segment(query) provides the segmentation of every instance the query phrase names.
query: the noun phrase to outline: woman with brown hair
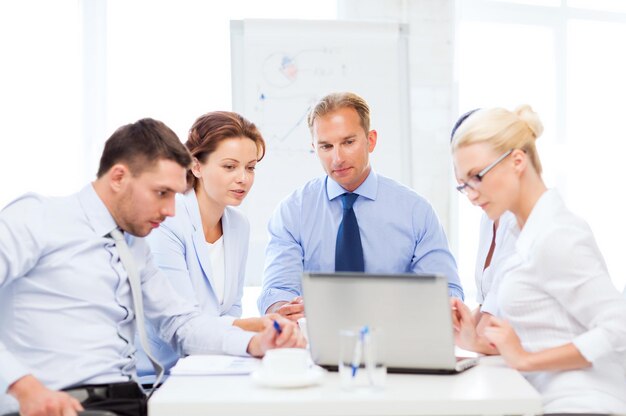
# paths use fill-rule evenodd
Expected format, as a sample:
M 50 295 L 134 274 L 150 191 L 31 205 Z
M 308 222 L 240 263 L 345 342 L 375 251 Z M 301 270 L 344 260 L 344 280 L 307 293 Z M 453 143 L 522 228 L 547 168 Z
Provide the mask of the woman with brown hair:
M 249 224 L 247 218 L 234 207 L 240 205 L 253 185 L 256 165 L 263 158 L 265 151 L 265 142 L 255 125 L 237 113 L 218 111 L 208 113 L 198 118 L 190 129 L 186 145 L 193 157 L 192 165 L 188 173 L 188 192 L 177 196 L 175 216 L 167 219 L 148 238 L 156 263 L 168 277 L 177 291 L 191 302 L 198 304 L 203 312 L 231 322 L 233 331 L 225 337 L 224 349 L 244 356 L 252 331 L 260 331 L 273 322 L 270 317 L 240 319 L 242 311 L 241 301 L 243 293 L 249 238 Z M 175 350 L 160 340 L 158 334 L 151 333 L 152 351 L 168 371 L 180 357 Z M 142 352 L 138 362 L 138 375 L 147 383 L 154 370 Z M 296 346 L 304 346 L 304 341 L 300 337 Z

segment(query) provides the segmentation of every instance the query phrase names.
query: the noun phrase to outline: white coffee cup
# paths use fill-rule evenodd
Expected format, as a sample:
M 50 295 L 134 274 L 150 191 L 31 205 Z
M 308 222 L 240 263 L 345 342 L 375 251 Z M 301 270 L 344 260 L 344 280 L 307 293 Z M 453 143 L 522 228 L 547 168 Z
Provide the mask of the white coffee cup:
M 283 377 L 298 376 L 304 374 L 309 370 L 310 364 L 309 351 L 299 348 L 285 348 L 283 349 L 273 349 L 267 351 L 262 361 L 262 365 L 263 371 L 266 375 L 274 377 Z

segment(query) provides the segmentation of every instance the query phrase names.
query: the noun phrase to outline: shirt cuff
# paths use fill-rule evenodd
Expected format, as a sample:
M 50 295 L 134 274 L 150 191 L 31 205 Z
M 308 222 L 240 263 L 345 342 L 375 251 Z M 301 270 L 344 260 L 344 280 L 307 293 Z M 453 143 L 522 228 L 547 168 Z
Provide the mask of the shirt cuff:
M 219 317 L 219 320 L 223 322 L 224 324 L 228 325 L 232 325 L 235 320 L 240 318 L 238 318 L 230 315 L 224 315 Z
M 484 303 L 485 302 L 485 298 L 482 294 L 480 290 L 477 290 L 476 299 L 476 301 L 479 305 Z
M 263 291 L 257 303 L 261 315 L 265 315 L 268 308 L 275 303 L 281 301 L 290 302 L 294 297 L 298 296 L 298 294 L 285 290 L 273 288 L 270 288 Z
M 496 297 L 492 289 L 484 299 L 480 308 L 481 312 L 488 313 L 494 316 L 499 316 Z
M 224 336 L 222 348 L 225 354 L 240 356 L 249 356 L 247 349 L 251 339 L 257 333 L 248 331 L 244 331 L 237 327 L 232 327 Z
M 596 327 L 574 338 L 573 343 L 588 362 L 593 362 L 604 355 L 613 351 L 614 349 L 601 328 Z
M 464 296 L 462 288 L 458 285 L 453 283 L 448 283 L 448 288 L 449 296 L 452 297 L 456 297 L 462 300 L 464 300 Z
M 5 351 L 0 353 L 0 394 L 7 392 L 8 388 L 16 381 L 25 376 L 33 373 L 28 368 L 20 364 L 13 355 Z

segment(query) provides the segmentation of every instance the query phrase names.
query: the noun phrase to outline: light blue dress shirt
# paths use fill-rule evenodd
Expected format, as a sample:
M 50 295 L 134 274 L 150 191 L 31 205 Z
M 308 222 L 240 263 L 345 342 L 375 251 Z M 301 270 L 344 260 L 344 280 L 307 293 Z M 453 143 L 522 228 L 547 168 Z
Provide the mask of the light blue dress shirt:
M 444 231 L 431 205 L 414 191 L 388 178 L 371 171 L 367 178 L 354 192 L 360 195 L 353 207 L 358 222 L 363 249 L 366 273 L 437 273 L 447 276 L 450 296 L 464 298 L 454 258 L 450 252 Z M 267 247 L 263 289 L 258 300 L 259 312 L 264 313 L 274 302 L 290 300 L 301 293 L 301 277 L 303 272 L 334 272 L 336 237 L 342 217 L 341 195 L 347 191 L 327 176 L 311 181 L 281 202 L 269 223 L 270 240 Z
M 196 194 L 193 190 L 183 195 L 177 195 L 176 206 L 176 215 L 167 219 L 146 238 L 153 254 L 155 263 L 165 274 L 179 294 L 191 303 L 199 305 L 202 313 L 222 320 L 228 326 L 242 314 L 241 300 L 243 293 L 249 236 L 249 222 L 243 214 L 234 208 L 226 207 L 222 219 L 222 224 L 224 247 L 224 290 L 223 303 L 219 302 L 215 289 L 209 252 L 206 246 L 206 241 Z M 177 351 L 158 337 L 155 328 L 148 326 L 148 334 L 153 355 L 164 367 L 167 373 L 180 357 Z M 154 375 L 154 369 L 136 340 L 138 352 L 137 372 L 143 382 L 151 382 Z M 241 351 L 246 350 L 249 339 L 242 339 Z
M 32 374 L 49 388 L 59 389 L 82 384 L 94 384 L 126 381 L 135 376 L 134 346 L 135 320 L 127 274 L 119 259 L 113 240 L 105 236 L 117 226 L 113 218 L 90 184 L 78 193 L 67 197 L 49 198 L 28 194 L 9 204 L 0 214 L 0 403 L 10 403 L 5 392 L 10 384 L 28 374 Z M 153 263 L 149 249 L 144 239 L 126 235 L 127 242 L 140 272 L 145 316 L 157 329 L 161 337 L 182 353 L 219 353 L 246 354 L 241 349 L 242 339 L 249 339 L 251 334 L 218 320 L 201 314 L 197 306 L 178 296 L 168 280 Z M 14 409 L 0 407 L 0 415 Z

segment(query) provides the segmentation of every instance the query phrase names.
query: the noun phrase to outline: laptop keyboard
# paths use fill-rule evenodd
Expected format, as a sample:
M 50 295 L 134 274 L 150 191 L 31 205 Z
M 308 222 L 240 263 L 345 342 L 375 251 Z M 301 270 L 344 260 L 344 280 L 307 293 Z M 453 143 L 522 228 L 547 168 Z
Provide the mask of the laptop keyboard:
M 477 357 L 475 358 L 471 358 L 463 359 L 457 362 L 456 367 L 456 371 L 461 372 L 478 364 L 478 359 Z

